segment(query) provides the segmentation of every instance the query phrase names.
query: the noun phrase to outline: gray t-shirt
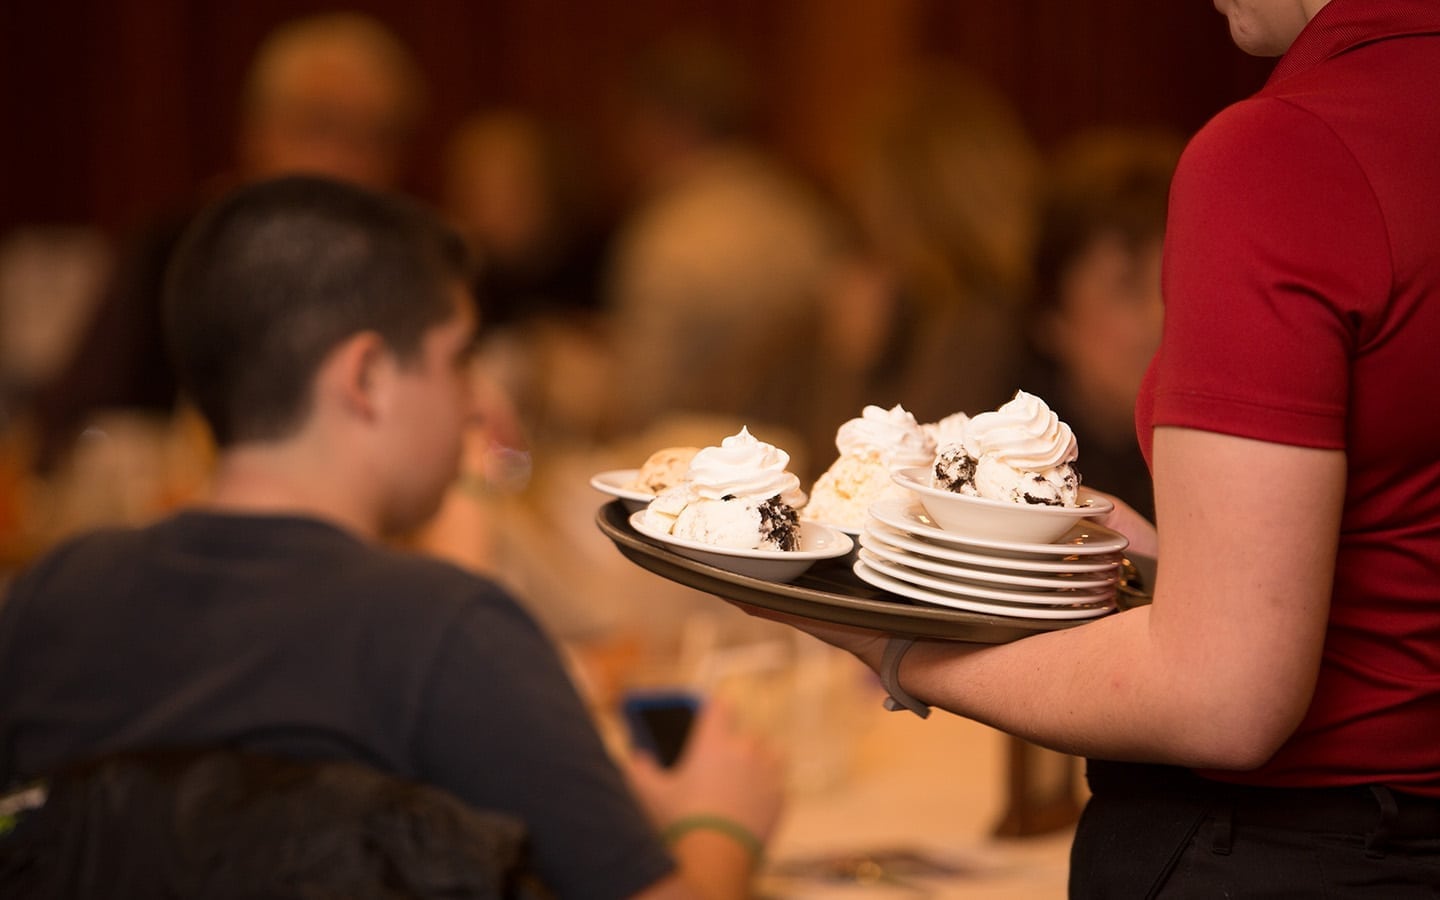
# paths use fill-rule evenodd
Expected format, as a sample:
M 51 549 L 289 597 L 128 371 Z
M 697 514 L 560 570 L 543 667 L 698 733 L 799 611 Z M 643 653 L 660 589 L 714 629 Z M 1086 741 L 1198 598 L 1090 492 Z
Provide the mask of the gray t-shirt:
M 513 598 L 491 582 L 430 558 L 371 546 L 326 523 L 308 518 L 185 512 L 145 529 L 97 532 L 62 545 L 14 581 L 0 616 L 0 784 L 45 773 L 68 762 L 120 749 L 226 744 L 294 756 L 352 759 L 447 790 L 477 808 L 508 812 L 527 824 L 536 871 L 560 897 L 618 897 L 633 894 L 669 873 L 674 864 L 610 758 L 551 641 Z

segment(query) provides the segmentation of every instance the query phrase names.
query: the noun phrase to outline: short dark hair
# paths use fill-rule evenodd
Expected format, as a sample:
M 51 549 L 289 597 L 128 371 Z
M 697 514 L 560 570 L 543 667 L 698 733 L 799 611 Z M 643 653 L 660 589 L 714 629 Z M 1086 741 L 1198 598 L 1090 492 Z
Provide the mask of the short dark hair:
M 167 344 L 184 392 L 207 420 L 220 448 L 244 441 L 280 439 L 299 427 L 310 409 L 312 378 L 325 356 L 345 339 L 366 329 L 378 333 L 403 362 L 415 358 L 425 331 L 455 314 L 455 288 L 468 282 L 469 265 L 462 239 L 426 211 L 403 199 L 316 176 L 290 176 L 243 186 L 206 211 L 189 228 L 172 261 L 166 286 L 165 317 Z

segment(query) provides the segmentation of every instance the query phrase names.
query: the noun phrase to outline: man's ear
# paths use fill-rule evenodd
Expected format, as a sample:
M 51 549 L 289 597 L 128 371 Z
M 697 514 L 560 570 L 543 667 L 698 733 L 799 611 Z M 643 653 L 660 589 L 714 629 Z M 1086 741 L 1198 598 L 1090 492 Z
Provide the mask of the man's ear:
M 382 410 L 386 384 L 394 367 L 394 360 L 381 336 L 373 331 L 357 332 L 332 349 L 322 364 L 316 380 L 316 405 L 371 421 Z

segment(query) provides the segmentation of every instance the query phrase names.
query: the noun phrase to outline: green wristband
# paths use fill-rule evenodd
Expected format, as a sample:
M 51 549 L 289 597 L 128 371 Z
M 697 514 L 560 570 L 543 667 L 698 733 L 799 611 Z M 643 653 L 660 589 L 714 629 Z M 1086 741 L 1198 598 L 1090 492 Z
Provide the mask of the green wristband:
M 758 866 L 763 856 L 763 843 L 752 831 L 732 819 L 712 814 L 698 814 L 683 817 L 672 822 L 663 829 L 662 835 L 666 842 L 672 844 L 684 835 L 694 830 L 707 830 L 726 835 L 744 848 Z

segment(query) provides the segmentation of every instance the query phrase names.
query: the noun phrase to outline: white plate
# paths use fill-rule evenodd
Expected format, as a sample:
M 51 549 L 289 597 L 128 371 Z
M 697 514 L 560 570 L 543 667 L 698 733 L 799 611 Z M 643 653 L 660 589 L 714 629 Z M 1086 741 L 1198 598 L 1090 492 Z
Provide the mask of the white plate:
M 893 547 L 899 548 L 909 553 L 972 568 L 981 568 L 1008 573 L 1022 572 L 1050 574 L 1079 574 L 1113 572 L 1122 557 L 1117 553 L 1059 559 L 1031 558 L 1019 556 L 1000 556 L 982 551 L 968 551 L 939 543 L 927 541 L 888 525 L 873 517 L 867 523 L 865 532 Z
M 1013 589 L 990 585 L 984 585 L 928 573 L 884 558 L 863 547 L 857 557 L 875 571 L 915 586 L 968 599 L 977 599 L 1017 604 L 1068 607 L 1085 606 L 1112 600 L 1115 594 L 1115 587 L 1069 591 Z
M 634 489 L 630 487 L 640 472 L 638 468 L 605 471 L 592 476 L 589 483 L 591 487 L 601 492 L 621 499 L 630 512 L 645 508 L 654 497 L 651 493 Z
M 840 525 L 832 523 L 819 521 L 806 518 L 802 509 L 800 513 L 800 520 L 802 524 L 818 524 L 843 533 L 853 538 L 858 538 L 861 533 L 862 529 L 847 525 Z
M 1113 602 L 1068 607 L 1042 606 L 989 602 L 950 595 L 928 590 L 891 577 L 875 570 L 860 559 L 853 564 L 853 572 L 861 580 L 873 586 L 900 596 L 919 601 L 968 611 L 1020 618 L 1047 619 L 1077 619 L 1094 618 L 1107 614 L 1116 608 Z
M 800 523 L 800 549 L 792 551 L 726 548 L 678 538 L 652 529 L 644 522 L 645 510 L 630 514 L 629 523 L 638 533 L 684 557 L 748 577 L 781 583 L 793 580 L 820 560 L 844 556 L 854 548 L 854 542 L 849 536 L 832 528 L 814 523 Z
M 1009 589 L 1021 588 L 1050 591 L 1089 590 L 1108 588 L 1113 591 L 1117 581 L 1118 562 L 1109 563 L 1105 571 L 1090 573 L 1047 573 L 1025 574 L 1001 571 L 986 567 L 973 567 L 946 562 L 921 553 L 910 552 L 902 547 L 889 543 L 881 534 L 873 530 L 868 530 L 859 537 L 860 546 L 882 559 L 911 568 L 949 578 L 975 583 L 990 584 Z
M 996 555 L 1051 559 L 1067 557 L 1073 555 L 1094 555 L 1120 552 L 1128 546 L 1128 538 L 1091 521 L 1083 520 L 1058 540 L 1046 543 L 1019 542 L 968 537 L 945 530 L 927 513 L 917 500 L 891 498 L 874 503 L 868 513 L 885 524 L 923 539 Z
M 976 497 L 933 486 L 929 467 L 899 469 L 891 475 L 894 482 L 914 493 L 929 515 L 946 531 L 975 538 L 1020 542 L 1045 543 L 1060 539 L 1078 523 L 1088 517 L 1108 513 L 1114 508 L 1111 501 L 1081 489 L 1076 507 L 1020 503 Z

